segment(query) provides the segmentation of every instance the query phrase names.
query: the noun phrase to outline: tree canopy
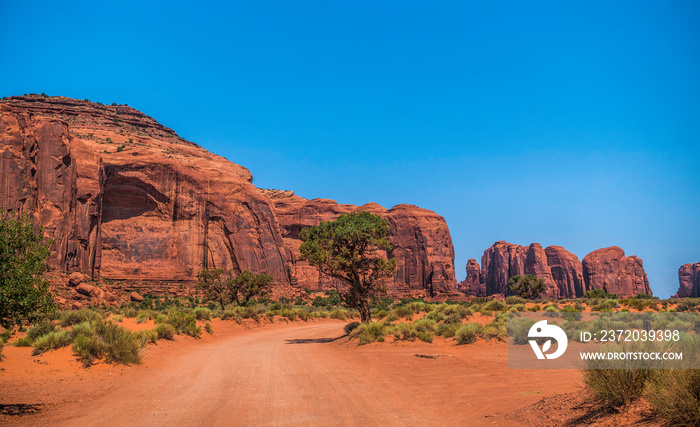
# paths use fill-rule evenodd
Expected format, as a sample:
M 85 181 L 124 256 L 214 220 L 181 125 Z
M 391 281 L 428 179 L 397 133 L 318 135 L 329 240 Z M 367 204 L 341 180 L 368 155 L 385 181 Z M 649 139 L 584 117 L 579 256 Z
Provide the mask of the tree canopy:
M 393 247 L 388 237 L 389 231 L 386 219 L 368 212 L 352 212 L 343 215 L 332 221 L 322 222 L 318 225 L 301 231 L 300 237 L 303 242 L 300 248 L 301 258 L 319 269 L 321 273 L 340 280 L 347 286 L 338 289 L 342 300 L 348 307 L 358 309 L 363 323 L 371 321 L 369 304 L 372 298 L 386 294 L 385 280 L 393 275 L 396 268 L 396 259 L 386 259 L 380 256 L 380 250 L 391 251 Z
M 533 275 L 523 275 L 525 276 L 515 275 L 510 278 L 508 282 L 511 291 L 526 299 L 534 299 L 544 290 L 545 286 L 544 280 Z
M 221 269 L 201 270 L 198 275 L 198 287 L 203 290 L 206 298 L 218 302 L 223 310 L 226 304 L 235 303 L 238 305 L 245 305 L 250 300 L 254 298 L 263 296 L 269 292 L 273 277 L 266 274 L 255 274 L 246 270 L 238 274 L 234 271 Z
M 13 213 L 7 213 L 3 208 L 0 212 L 0 326 L 7 328 L 27 322 L 31 322 L 55 309 L 54 300 L 47 281 L 42 277 L 45 270 L 45 262 L 50 252 L 51 240 L 45 239 L 42 228 L 37 229 L 26 215 L 19 217 Z

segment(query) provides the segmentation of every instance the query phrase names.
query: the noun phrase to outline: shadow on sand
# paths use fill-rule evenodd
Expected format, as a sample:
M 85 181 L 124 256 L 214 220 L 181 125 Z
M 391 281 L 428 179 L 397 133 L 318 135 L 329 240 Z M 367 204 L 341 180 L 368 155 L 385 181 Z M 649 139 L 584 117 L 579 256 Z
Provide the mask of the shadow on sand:
M 18 416 L 34 414 L 39 412 L 43 409 L 44 405 L 42 404 L 0 404 L 0 414 L 12 416 Z
M 324 343 L 328 343 L 333 342 L 342 338 L 346 336 L 347 335 L 341 335 L 341 336 L 334 338 L 328 338 L 306 339 L 295 339 L 285 340 L 286 345 L 287 344 L 303 344 Z

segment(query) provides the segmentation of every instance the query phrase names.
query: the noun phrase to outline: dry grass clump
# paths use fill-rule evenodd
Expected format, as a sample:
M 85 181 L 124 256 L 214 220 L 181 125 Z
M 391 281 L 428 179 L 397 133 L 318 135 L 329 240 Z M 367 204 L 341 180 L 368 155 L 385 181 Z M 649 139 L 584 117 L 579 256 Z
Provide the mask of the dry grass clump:
M 158 339 L 162 339 L 173 340 L 176 333 L 175 328 L 171 325 L 167 323 L 162 323 L 157 325 L 154 329 L 157 335 Z
M 143 337 L 132 333 L 126 329 L 110 322 L 98 321 L 80 323 L 74 329 L 75 338 L 72 347 L 75 354 L 79 356 L 86 367 L 92 365 L 96 359 L 104 358 L 107 362 L 119 364 L 136 364 L 140 363 L 139 349 L 142 347 Z
M 673 370 L 661 371 L 650 380 L 647 385 L 647 400 L 651 405 L 654 411 L 674 425 L 679 426 L 700 426 L 700 370 L 694 370 Z
M 370 323 L 361 324 L 349 333 L 349 337 L 353 338 L 357 338 L 360 345 L 366 344 L 377 341 L 383 342 L 388 328 L 384 322 L 368 322 Z
M 479 336 L 483 331 L 483 325 L 476 323 L 467 323 L 467 324 L 460 326 L 456 331 L 454 336 L 457 343 L 461 345 L 466 344 L 470 344 L 476 342 Z

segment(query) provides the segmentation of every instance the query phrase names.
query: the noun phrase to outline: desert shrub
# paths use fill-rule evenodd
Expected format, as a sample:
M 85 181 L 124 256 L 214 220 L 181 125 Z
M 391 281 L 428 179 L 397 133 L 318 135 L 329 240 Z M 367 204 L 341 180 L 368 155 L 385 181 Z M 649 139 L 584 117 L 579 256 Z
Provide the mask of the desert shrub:
M 87 309 L 82 309 L 78 310 L 66 311 L 61 313 L 59 321 L 60 326 L 65 327 L 70 326 L 87 321 L 96 321 L 102 319 L 102 315 L 95 311 Z
M 581 320 L 583 316 L 581 312 L 577 308 L 570 306 L 566 306 L 561 309 L 562 316 L 565 320 L 572 321 L 577 321 Z
M 413 308 L 406 305 L 402 306 L 399 306 L 392 310 L 393 313 L 400 318 L 404 318 L 409 319 L 415 314 L 415 312 Z
M 700 298 L 682 298 L 678 303 L 675 310 L 679 312 L 692 311 L 698 311 L 700 304 Z
M 386 329 L 386 325 L 382 322 L 371 322 L 362 324 L 353 330 L 350 335 L 352 338 L 357 337 L 360 345 L 367 344 L 372 342 L 377 341 L 383 342 Z
M 349 315 L 348 310 L 344 309 L 334 309 L 329 313 L 329 317 L 333 319 L 344 320 L 346 320 Z
M 104 358 L 108 363 L 125 364 L 133 364 L 140 363 L 139 349 L 141 348 L 141 341 L 137 336 L 126 329 L 110 322 L 99 321 L 92 321 L 89 325 L 85 324 L 81 324 L 80 331 L 75 337 L 72 348 L 76 355 L 80 357 L 85 367 L 90 365 L 97 359 Z
M 159 314 L 155 317 L 154 322 L 156 324 L 167 323 L 168 319 L 167 315 L 160 313 L 162 314 Z
M 121 315 L 113 315 L 111 319 L 115 322 L 117 323 L 121 323 L 123 321 L 124 317 Z
M 495 338 L 503 341 L 507 341 L 507 324 L 498 319 L 484 326 L 481 335 L 484 338 L 488 340 Z
M 541 310 L 541 309 L 540 305 L 536 304 L 531 307 L 530 306 L 527 310 L 531 312 L 537 312 Z
M 462 318 L 458 313 L 454 313 L 449 315 L 448 315 L 443 318 L 443 323 L 448 324 L 461 324 L 462 320 Z
M 461 305 L 454 304 L 450 304 L 445 307 L 442 311 L 446 317 L 453 316 L 459 316 L 460 320 L 469 316 L 472 314 L 468 307 Z
M 524 312 L 526 309 L 526 305 L 521 303 L 519 304 L 514 304 L 511 308 L 512 311 L 519 312 Z
M 508 335 L 514 338 L 514 344 L 523 345 L 528 343 L 528 334 L 530 329 L 535 322 L 533 319 L 527 318 L 523 318 L 515 319 L 509 323 L 508 328 Z
M 201 328 L 197 326 L 196 319 L 194 314 L 178 310 L 171 310 L 168 316 L 168 324 L 172 325 L 176 332 L 176 333 L 189 335 L 195 337 L 199 337 L 201 334 Z
M 619 304 L 614 300 L 606 300 L 592 306 L 591 310 L 595 312 L 613 312 L 613 307 L 614 309 L 617 305 L 619 308 Z
M 139 312 L 139 313 L 136 318 L 136 323 L 138 324 L 146 322 L 148 319 L 149 321 L 149 317 L 148 313 L 144 312 Z
M 392 333 L 396 339 L 403 340 L 407 340 L 414 341 L 418 337 L 418 333 L 413 324 L 402 323 L 397 325 L 393 327 Z
M 438 325 L 434 334 L 448 338 L 454 337 L 456 332 L 460 325 L 461 324 L 455 323 L 443 323 Z
M 455 334 L 455 339 L 458 344 L 470 344 L 476 342 L 479 335 L 483 330 L 482 324 L 475 323 L 469 323 L 459 327 Z
M 503 302 L 498 300 L 492 300 L 487 303 L 479 310 L 482 315 L 490 316 L 494 311 L 502 311 L 507 309 L 507 305 Z
M 71 338 L 73 339 L 79 335 L 90 335 L 95 333 L 95 321 L 84 321 L 73 326 L 70 332 L 71 334 Z
M 618 407 L 631 402 L 641 397 L 644 391 L 646 382 L 650 375 L 651 371 L 644 369 L 586 369 L 582 371 L 584 384 L 596 395 L 602 405 L 608 407 L 613 408 Z
M 393 322 L 399 319 L 400 317 L 393 309 L 391 312 L 390 310 L 386 316 L 385 320 L 389 322 Z
M 648 383 L 646 398 L 651 405 L 654 411 L 676 426 L 700 426 L 700 370 L 659 370 Z
M 353 330 L 360 326 L 360 322 L 354 321 L 345 325 L 344 328 L 345 333 L 349 335 Z
M 519 304 L 523 304 L 527 302 L 526 301 L 525 299 L 518 296 L 507 296 L 505 300 L 506 304 L 511 305 Z
M 194 308 L 193 313 L 194 314 L 196 319 L 199 320 L 211 320 L 212 316 L 212 313 L 210 309 L 203 307 L 198 307 Z
M 171 325 L 167 323 L 161 323 L 156 326 L 154 330 L 157 334 L 158 339 L 162 339 L 173 340 L 176 333 L 175 328 Z
M 297 315 L 301 320 L 306 322 L 310 316 L 309 312 L 303 309 L 298 309 L 297 311 L 296 309 Z
M 212 323 L 206 322 L 204 327 L 206 332 L 211 335 L 212 333 L 213 335 L 213 329 L 211 324 Z
M 63 330 L 54 331 L 39 337 L 35 340 L 32 346 L 34 349 L 31 355 L 37 355 L 50 350 L 56 349 L 70 345 L 72 340 L 72 337 L 69 331 L 61 329 Z
M 30 339 L 25 336 L 25 337 L 17 339 L 11 344 L 16 347 L 30 347 L 32 346 L 34 341 Z
M 5 329 L 5 331 L 1 334 L 0 335 L 0 341 L 4 342 L 4 343 L 8 342 L 8 341 L 12 335 L 12 330 L 10 329 Z
M 428 319 L 435 321 L 439 321 L 443 320 L 444 316 L 442 312 L 437 310 L 433 310 L 426 314 L 425 318 Z
M 134 337 L 138 342 L 140 347 L 144 347 L 149 344 L 155 344 L 158 339 L 158 333 L 154 330 L 144 330 L 138 331 L 133 333 Z
M 136 308 L 132 307 L 127 307 L 122 310 L 122 315 L 126 318 L 134 318 L 138 315 L 138 311 Z
M 296 313 L 295 311 L 291 309 L 286 308 L 281 310 L 278 313 L 279 316 L 286 318 L 292 321 L 296 319 Z
M 423 318 L 419 320 L 418 320 L 414 323 L 415 329 L 420 332 L 434 332 L 436 326 L 436 322 L 435 321 L 430 319 Z
M 591 298 L 612 299 L 617 299 L 617 295 L 615 294 L 607 294 L 604 290 L 600 289 L 591 289 L 593 290 L 589 290 L 584 293 L 584 298 Z
M 432 343 L 434 336 L 433 332 L 425 331 L 419 331 L 418 334 L 418 339 L 420 339 L 420 340 L 428 343 Z
M 25 337 L 31 342 L 42 336 L 50 333 L 56 331 L 57 326 L 48 320 L 44 320 L 35 324 L 28 329 Z

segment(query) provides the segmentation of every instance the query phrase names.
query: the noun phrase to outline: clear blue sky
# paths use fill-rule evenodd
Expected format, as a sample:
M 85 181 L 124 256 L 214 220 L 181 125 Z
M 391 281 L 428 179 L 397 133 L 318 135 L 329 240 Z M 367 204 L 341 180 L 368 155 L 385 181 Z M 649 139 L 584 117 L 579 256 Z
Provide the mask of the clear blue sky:
M 290 189 L 307 198 L 323 197 L 360 205 L 372 200 L 386 207 L 406 202 L 433 210 L 446 218 L 455 245 L 457 277 L 463 279 L 468 257 L 479 260 L 484 250 L 498 239 L 524 245 L 534 242 L 563 246 L 582 259 L 590 251 L 615 244 L 642 258 L 654 293 L 665 298 L 677 291 L 677 268 L 684 263 L 700 261 L 700 2 L 691 1 L 572 2 L 479 1 L 475 2 L 302 2 L 177 2 L 131 1 L 109 2 L 43 1 L 23 2 L 0 0 L 0 96 L 42 92 L 109 103 L 126 103 L 150 115 L 188 139 L 249 168 L 258 187 Z

